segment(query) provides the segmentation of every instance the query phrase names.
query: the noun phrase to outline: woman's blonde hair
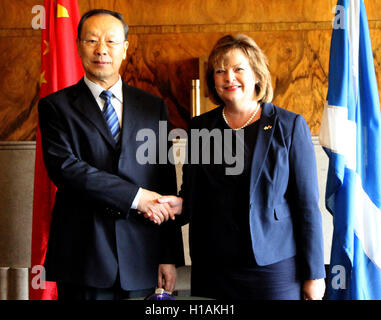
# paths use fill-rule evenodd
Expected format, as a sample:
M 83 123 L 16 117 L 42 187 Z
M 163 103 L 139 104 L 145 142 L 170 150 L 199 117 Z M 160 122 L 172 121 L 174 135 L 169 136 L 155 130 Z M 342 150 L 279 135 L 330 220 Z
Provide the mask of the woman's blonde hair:
M 243 34 L 239 34 L 234 36 L 230 35 L 227 35 L 219 39 L 213 48 L 209 56 L 206 74 L 206 81 L 210 98 L 212 102 L 218 105 L 225 104 L 220 97 L 219 97 L 215 88 L 214 73 L 216 67 L 220 67 L 228 53 L 235 49 L 240 49 L 246 56 L 258 82 L 256 83 L 255 87 L 256 97 L 259 103 L 266 102 L 271 102 L 273 98 L 273 90 L 271 82 L 271 76 L 268 67 L 268 59 L 253 39 Z

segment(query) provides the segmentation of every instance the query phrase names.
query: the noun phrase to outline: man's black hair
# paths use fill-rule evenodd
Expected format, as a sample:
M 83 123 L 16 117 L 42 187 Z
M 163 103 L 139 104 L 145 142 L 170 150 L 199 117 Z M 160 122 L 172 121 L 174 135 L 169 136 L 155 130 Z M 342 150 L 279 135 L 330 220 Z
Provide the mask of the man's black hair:
M 127 42 L 128 30 L 128 26 L 125 22 L 122 14 L 121 14 L 117 12 L 104 9 L 95 9 L 87 12 L 82 16 L 78 25 L 77 34 L 78 39 L 80 40 L 83 24 L 86 20 L 92 16 L 99 15 L 103 14 L 110 15 L 118 19 L 122 23 L 124 31 L 125 39 Z

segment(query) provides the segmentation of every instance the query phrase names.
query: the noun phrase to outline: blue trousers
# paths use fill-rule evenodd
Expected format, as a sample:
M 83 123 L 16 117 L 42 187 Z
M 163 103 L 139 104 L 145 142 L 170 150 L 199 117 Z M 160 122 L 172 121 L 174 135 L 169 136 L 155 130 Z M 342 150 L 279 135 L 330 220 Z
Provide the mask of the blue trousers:
M 226 267 L 218 266 L 211 267 L 204 264 L 192 264 L 191 279 L 191 296 L 206 297 L 215 299 L 244 300 L 302 300 L 302 284 L 298 275 L 296 259 L 290 258 L 268 266 L 260 266 L 256 265 L 250 266 L 224 266 Z
M 155 292 L 155 288 L 150 288 L 139 290 L 126 291 L 121 288 L 119 278 L 118 276 L 117 280 L 113 286 L 109 288 L 97 288 L 88 286 L 84 286 L 76 284 L 57 281 L 57 286 L 58 300 L 63 301 L 71 301 L 94 300 L 122 300 L 134 298 L 144 298 Z

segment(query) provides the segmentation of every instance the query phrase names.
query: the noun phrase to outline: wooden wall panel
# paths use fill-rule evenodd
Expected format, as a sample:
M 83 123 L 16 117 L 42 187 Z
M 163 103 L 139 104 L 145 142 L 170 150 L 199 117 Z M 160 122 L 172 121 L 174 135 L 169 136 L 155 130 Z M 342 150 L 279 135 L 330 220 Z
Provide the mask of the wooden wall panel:
M 186 128 L 189 117 L 191 80 L 198 78 L 198 52 L 191 48 L 196 46 L 197 38 L 189 34 L 185 35 L 172 34 L 170 35 L 145 35 L 130 35 L 129 40 L 130 44 L 128 49 L 127 60 L 122 67 L 122 78 L 128 83 L 148 91 L 165 98 L 169 109 L 170 120 L 173 126 Z
M 31 23 L 33 16 L 32 12 L 32 8 L 36 5 L 43 5 L 44 0 L 16 0 L 18 1 L 10 0 L 2 0 L 0 3 L 0 29 L 31 29 Z
M 325 21 L 331 22 L 332 16 L 332 11 L 338 0 L 211 0 L 207 1 L 203 0 L 158 0 L 154 1 L 150 0 L 79 0 L 80 7 L 83 12 L 91 8 L 100 7 L 117 10 L 123 13 L 126 19 L 130 24 L 135 26 L 150 25 L 183 25 L 203 24 L 257 23 L 300 22 L 312 21 L 319 22 Z M 380 0 L 364 0 L 369 20 L 381 20 Z
M 320 122 L 328 85 L 327 78 L 331 32 L 332 10 L 337 0 L 229 0 L 186 0 L 182 1 L 174 0 L 79 0 L 81 14 L 92 8 L 101 7 L 116 10 L 122 12 L 130 26 L 128 58 L 121 70 L 123 79 L 129 83 L 163 97 L 168 104 L 172 125 L 185 128 L 189 120 L 191 79 L 198 78 L 198 57 L 208 55 L 212 46 L 219 37 L 227 33 L 243 32 L 253 37 L 263 49 L 269 58 L 275 93 L 274 104 L 302 114 L 306 119 L 314 135 L 319 134 Z M 40 67 L 40 31 L 32 29 L 31 22 L 33 15 L 31 11 L 34 5 L 44 3 L 41 0 L 0 1 L 0 120 L 0 140 L 34 140 L 35 136 Z M 379 88 L 381 88 L 381 0 L 365 0 L 367 9 Z
M 370 34 L 374 59 L 374 62 L 377 80 L 379 93 L 379 94 L 381 98 L 381 18 L 380 20 L 380 24 L 377 24 L 377 27 L 372 27 L 374 28 L 370 29 Z M 381 9 L 381 4 L 380 7 Z
M 270 69 L 272 76 L 272 81 L 274 88 L 274 103 L 284 108 L 301 114 L 305 117 L 313 135 L 317 135 L 319 132 L 321 118 L 328 84 L 327 73 L 329 61 L 329 46 L 331 34 L 330 30 L 322 31 L 289 31 L 275 32 L 265 35 L 262 33 L 250 34 L 264 50 L 268 57 L 270 62 Z
M 40 56 L 40 37 L 34 37 L 22 38 L 20 37 L 2 37 L 0 40 L 0 68 L 1 72 L 0 81 L 0 117 L 1 121 L 0 132 L 0 141 L 29 141 L 35 139 L 35 132 L 37 121 L 37 105 L 39 94 Z
M 148 0 L 78 0 L 81 13 L 93 8 L 103 8 L 120 11 L 131 26 L 164 25 L 207 25 L 211 24 L 254 23 L 302 22 L 311 21 L 320 22 L 324 21 L 330 22 L 332 18 L 332 9 L 336 4 L 337 0 L 211 0 L 207 1 L 203 0 L 160 0 L 156 1 Z M 0 5 L 0 29 L 22 29 L 31 28 L 32 8 L 36 5 L 43 5 L 44 0 L 1 0 Z M 369 21 L 381 19 L 381 0 L 365 0 Z
M 313 134 L 318 134 L 321 115 L 327 88 L 327 76 L 329 44 L 331 34 L 328 29 L 326 32 L 316 31 L 304 31 L 256 32 L 247 34 L 255 39 L 265 52 L 270 60 L 270 69 L 275 92 L 274 103 L 287 109 L 303 114 L 309 124 Z M 179 117 L 189 112 L 191 79 L 197 76 L 197 61 L 196 57 L 201 56 L 210 51 L 212 46 L 222 34 L 211 33 L 195 34 L 186 34 L 156 35 L 140 35 L 137 40 L 133 35 L 129 52 L 130 56 L 122 77 L 129 82 L 149 90 L 167 98 L 172 122 L 181 127 L 186 124 Z M 140 69 L 140 73 L 136 73 L 137 69 Z

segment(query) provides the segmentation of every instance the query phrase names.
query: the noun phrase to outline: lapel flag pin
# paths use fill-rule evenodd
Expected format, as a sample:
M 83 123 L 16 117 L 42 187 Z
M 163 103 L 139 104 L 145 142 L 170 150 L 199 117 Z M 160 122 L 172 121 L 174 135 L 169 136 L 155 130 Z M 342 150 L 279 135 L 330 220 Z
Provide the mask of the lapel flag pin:
M 272 126 L 270 125 L 267 126 L 266 127 L 265 125 L 264 130 L 268 130 L 272 128 Z

